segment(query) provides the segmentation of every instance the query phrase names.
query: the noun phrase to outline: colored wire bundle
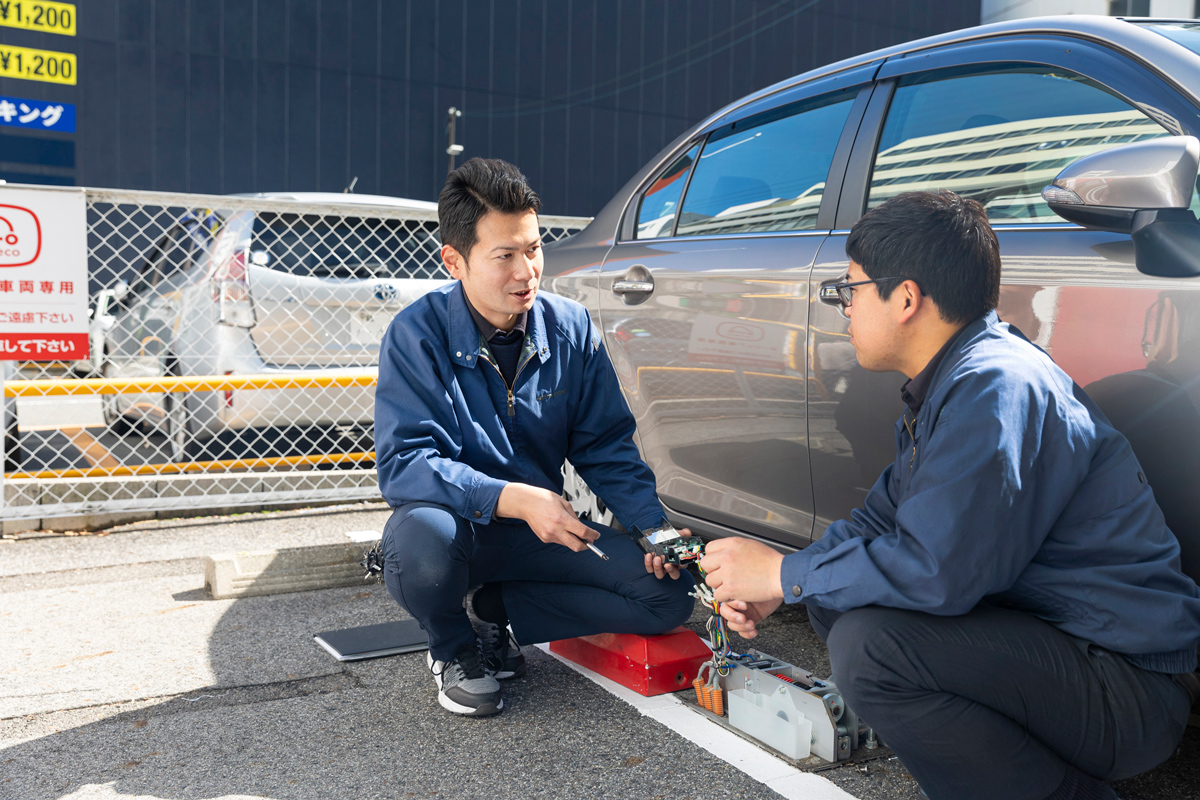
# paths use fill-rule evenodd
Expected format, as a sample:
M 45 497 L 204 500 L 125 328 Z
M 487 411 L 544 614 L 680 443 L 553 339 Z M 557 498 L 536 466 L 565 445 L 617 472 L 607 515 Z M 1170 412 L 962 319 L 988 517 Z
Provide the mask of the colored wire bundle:
M 712 610 L 712 615 L 705 625 L 709 634 L 710 646 L 714 653 L 713 664 L 718 673 L 723 677 L 730 673 L 729 657 L 733 655 L 724 618 L 720 614 L 720 602 L 716 601 L 711 589 L 704 583 L 705 571 L 697 565 L 700 575 L 700 580 L 697 584 L 699 598 Z

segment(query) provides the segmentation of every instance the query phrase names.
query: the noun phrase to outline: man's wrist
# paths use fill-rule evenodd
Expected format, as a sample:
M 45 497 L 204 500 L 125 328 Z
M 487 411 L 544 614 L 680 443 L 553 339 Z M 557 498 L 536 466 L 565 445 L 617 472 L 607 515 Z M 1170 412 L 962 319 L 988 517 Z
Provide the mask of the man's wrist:
M 507 482 L 501 490 L 495 507 L 494 516 L 502 518 L 518 518 L 521 506 L 520 497 L 521 484 L 513 482 Z

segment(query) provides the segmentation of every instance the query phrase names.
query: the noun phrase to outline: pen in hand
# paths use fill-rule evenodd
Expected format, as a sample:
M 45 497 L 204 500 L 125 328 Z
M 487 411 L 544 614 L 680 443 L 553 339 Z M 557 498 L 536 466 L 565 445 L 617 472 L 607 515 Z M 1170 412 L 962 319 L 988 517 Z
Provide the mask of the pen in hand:
M 585 541 L 586 547 L 607 562 L 610 558 L 602 551 L 600 549 L 590 542 Z

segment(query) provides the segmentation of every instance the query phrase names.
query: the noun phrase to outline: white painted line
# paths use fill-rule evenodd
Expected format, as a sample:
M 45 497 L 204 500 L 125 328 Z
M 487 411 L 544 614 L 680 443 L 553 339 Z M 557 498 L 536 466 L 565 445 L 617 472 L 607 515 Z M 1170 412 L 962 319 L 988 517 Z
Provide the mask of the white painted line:
M 817 775 L 801 771 L 690 709 L 673 694 L 645 697 L 613 681 L 550 651 L 548 644 L 538 644 L 538 648 L 632 706 L 641 713 L 711 753 L 789 800 L 855 800 L 852 796 L 828 780 Z
M 344 533 L 352 542 L 369 542 L 381 539 L 381 532 L 372 530 L 364 530 L 362 531 L 350 531 Z

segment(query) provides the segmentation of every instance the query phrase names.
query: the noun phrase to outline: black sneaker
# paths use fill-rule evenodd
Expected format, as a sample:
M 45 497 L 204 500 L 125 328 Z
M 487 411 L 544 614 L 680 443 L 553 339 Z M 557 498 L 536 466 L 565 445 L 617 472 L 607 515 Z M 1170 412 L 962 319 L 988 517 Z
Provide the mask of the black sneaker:
M 480 640 L 486 668 L 498 680 L 506 680 L 523 676 L 527 672 L 525 659 L 507 627 L 502 626 L 480 620 L 475 627 Z
M 469 716 L 486 716 L 498 713 L 504 708 L 497 679 L 486 669 L 478 640 L 461 648 L 452 662 L 435 661 L 431 653 L 427 653 L 427 663 L 439 687 L 438 700 L 441 706 L 454 713 Z

